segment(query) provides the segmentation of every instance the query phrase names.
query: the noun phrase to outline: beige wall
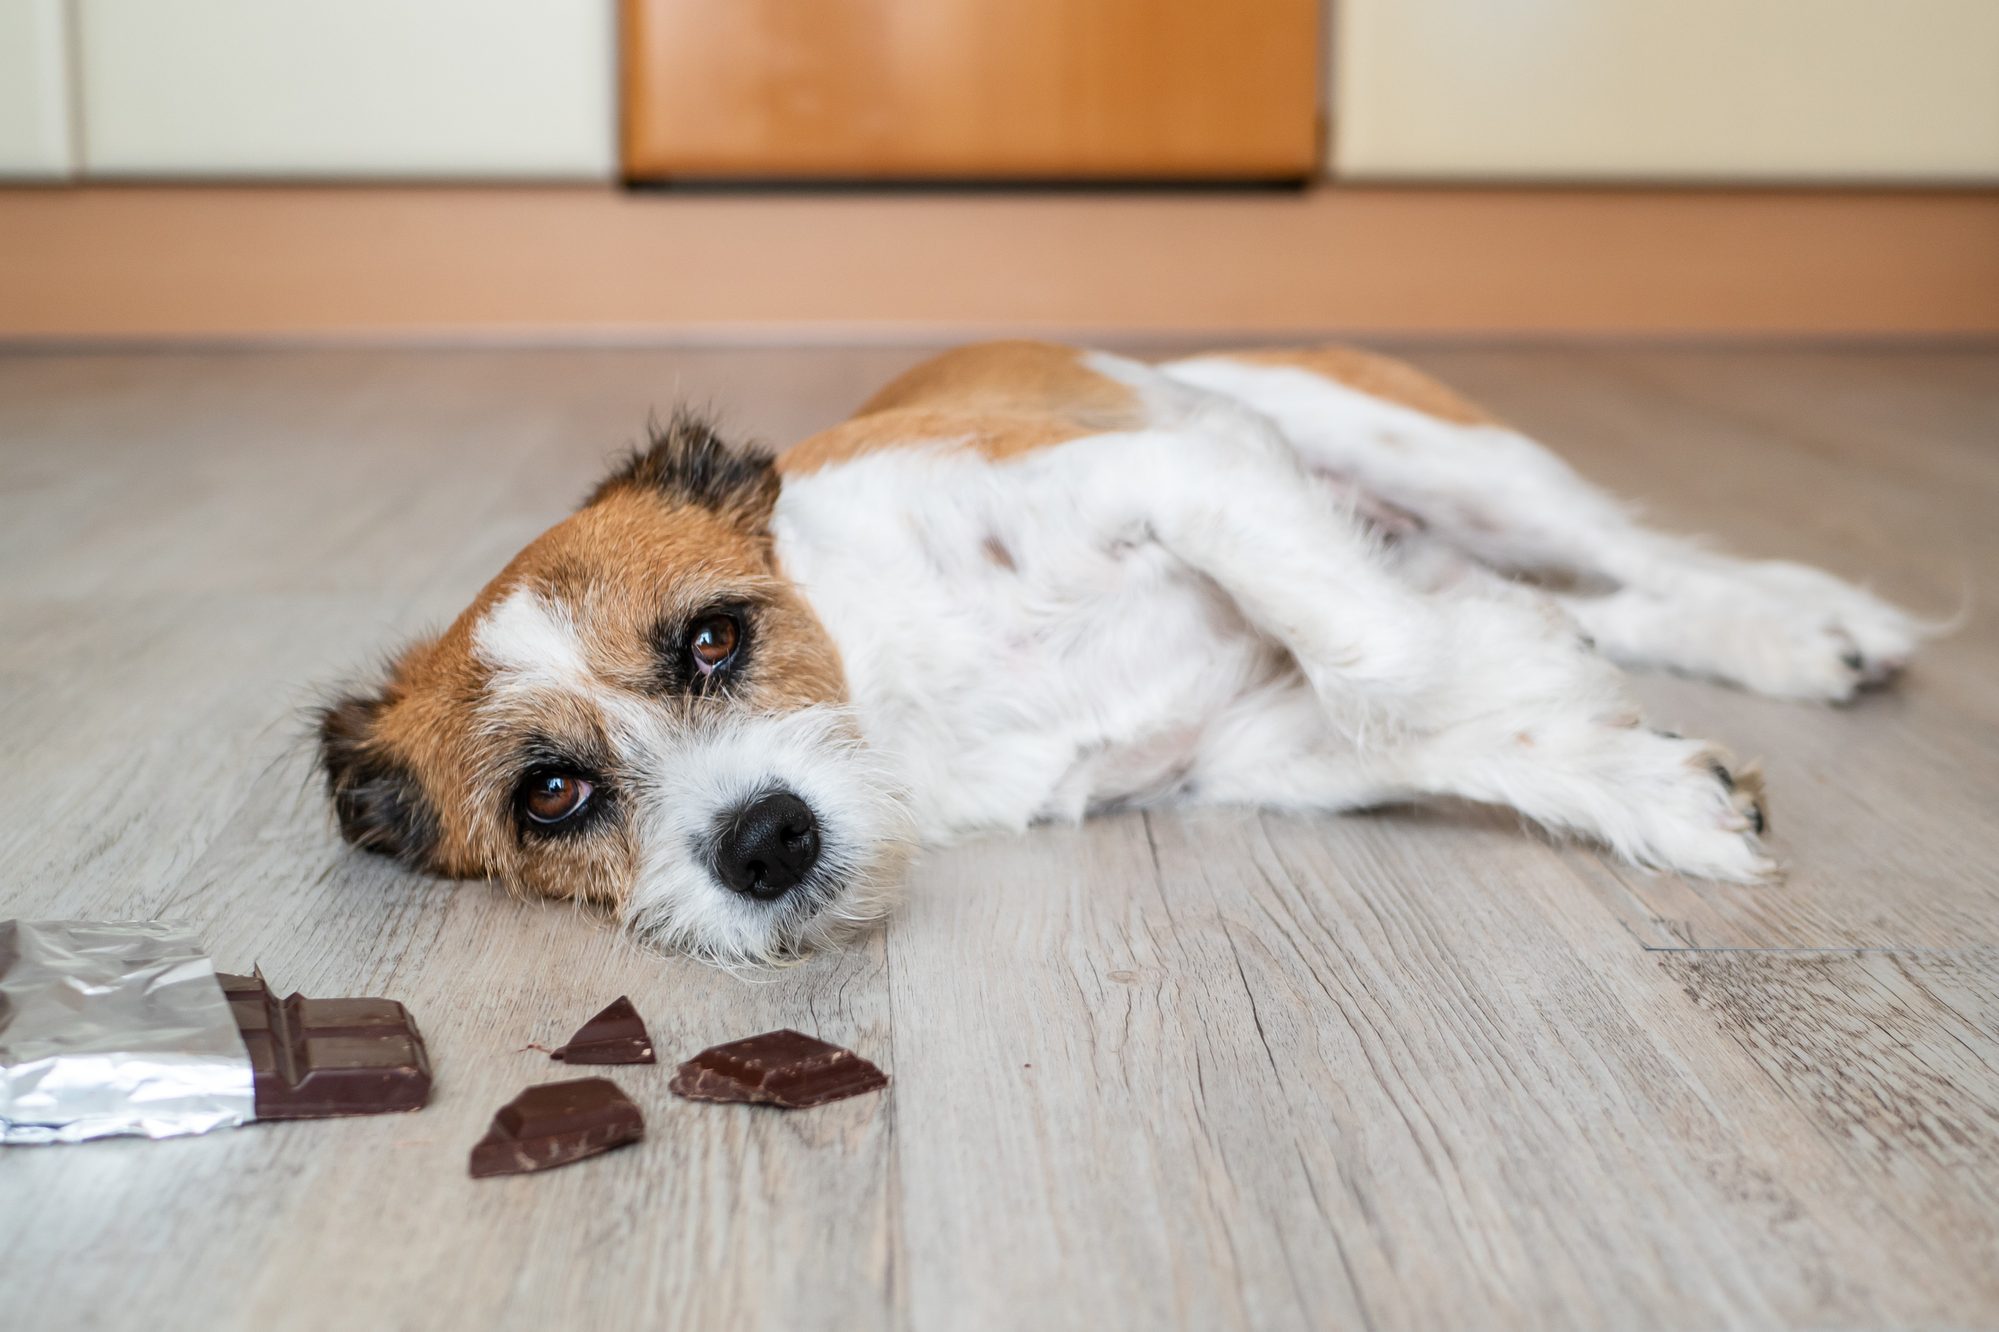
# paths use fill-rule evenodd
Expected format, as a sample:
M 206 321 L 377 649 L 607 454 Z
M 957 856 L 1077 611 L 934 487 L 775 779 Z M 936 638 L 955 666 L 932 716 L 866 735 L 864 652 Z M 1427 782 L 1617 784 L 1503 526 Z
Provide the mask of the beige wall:
M 1897 180 L 1999 181 L 1999 0 L 1333 0 L 1333 165 L 1354 178 Z
M 615 49 L 611 0 L 74 0 L 78 9 L 85 170 L 96 177 L 267 176 L 475 178 L 610 178 L 615 159 Z
M 0 179 L 58 179 L 69 174 L 72 166 L 66 28 L 63 0 L 0 0 Z

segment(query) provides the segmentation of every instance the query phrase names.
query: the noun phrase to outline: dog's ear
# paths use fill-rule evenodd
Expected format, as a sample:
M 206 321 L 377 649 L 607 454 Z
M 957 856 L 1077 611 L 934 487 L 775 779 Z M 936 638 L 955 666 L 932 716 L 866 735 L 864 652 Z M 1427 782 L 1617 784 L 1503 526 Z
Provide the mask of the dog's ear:
M 731 444 L 720 437 L 707 419 L 683 409 L 676 411 L 664 427 L 656 421 L 649 422 L 647 447 L 634 450 L 588 495 L 586 507 L 624 488 L 658 493 L 673 501 L 707 507 L 749 531 L 764 532 L 781 487 L 772 456 L 759 448 Z
M 319 758 L 343 838 L 357 848 L 392 857 L 413 868 L 429 869 L 440 836 L 437 817 L 414 774 L 397 756 L 381 732 L 380 722 L 390 703 L 386 695 L 347 694 L 319 712 Z

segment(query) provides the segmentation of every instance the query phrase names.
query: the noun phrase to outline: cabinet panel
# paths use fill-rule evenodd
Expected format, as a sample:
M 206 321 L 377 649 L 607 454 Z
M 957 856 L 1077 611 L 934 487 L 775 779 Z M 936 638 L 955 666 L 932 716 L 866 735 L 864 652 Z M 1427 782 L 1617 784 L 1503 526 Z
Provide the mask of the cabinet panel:
M 86 171 L 101 176 L 607 177 L 614 171 L 614 15 L 608 0 L 78 0 Z
M 1300 177 L 1317 169 L 1319 0 L 751 0 L 625 0 L 625 163 L 628 176 L 904 178 Z
M 72 170 L 68 70 L 67 28 L 62 0 L 0 0 L 0 179 L 61 179 Z
M 1334 39 L 1334 166 L 1343 176 L 1365 178 L 1896 180 L 1999 180 L 1999 0 L 1408 0 L 1340 0 Z

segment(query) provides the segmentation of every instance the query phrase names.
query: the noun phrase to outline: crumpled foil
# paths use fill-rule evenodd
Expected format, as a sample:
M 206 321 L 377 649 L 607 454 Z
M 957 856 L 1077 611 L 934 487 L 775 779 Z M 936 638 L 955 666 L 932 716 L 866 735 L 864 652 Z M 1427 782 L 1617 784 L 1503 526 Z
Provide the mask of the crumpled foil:
M 254 1118 L 254 1080 L 249 1055 L 207 955 L 190 931 L 160 922 L 23 921 L 0 921 L 0 1144 L 73 1142 L 111 1135 L 175 1136 L 239 1125 Z

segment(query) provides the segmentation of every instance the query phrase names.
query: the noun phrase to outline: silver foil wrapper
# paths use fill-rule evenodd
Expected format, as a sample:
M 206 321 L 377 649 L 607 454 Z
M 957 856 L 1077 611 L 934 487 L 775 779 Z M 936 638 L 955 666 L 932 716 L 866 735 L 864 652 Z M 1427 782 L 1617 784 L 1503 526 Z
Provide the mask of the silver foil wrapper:
M 112 1135 L 178 1136 L 246 1123 L 254 1117 L 254 1082 L 249 1056 L 209 959 L 190 931 L 159 922 L 21 921 L 0 921 L 0 1142 L 11 1144 L 73 1142 Z

